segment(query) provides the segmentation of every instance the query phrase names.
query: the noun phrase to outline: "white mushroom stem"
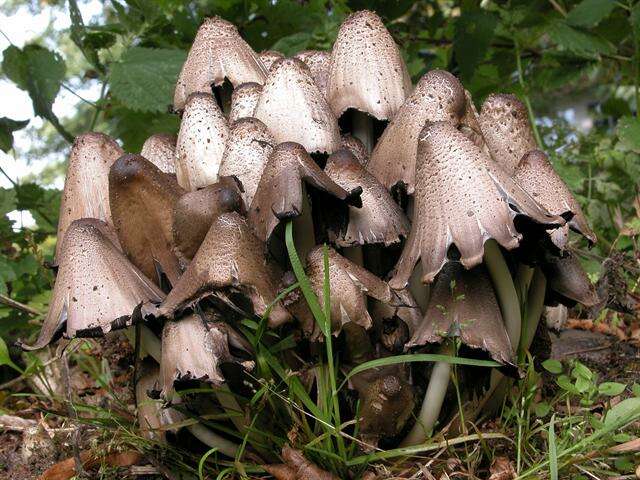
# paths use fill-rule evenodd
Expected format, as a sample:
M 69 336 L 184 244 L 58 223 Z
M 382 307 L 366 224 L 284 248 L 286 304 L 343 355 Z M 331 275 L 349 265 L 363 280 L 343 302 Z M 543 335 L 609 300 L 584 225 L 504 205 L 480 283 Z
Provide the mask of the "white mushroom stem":
M 520 303 L 522 309 L 526 303 L 527 296 L 532 279 L 534 271 L 534 269 L 522 263 L 518 264 L 518 269 L 514 283 L 517 291 Z
M 307 189 L 305 183 L 302 186 L 302 213 L 293 219 L 293 223 L 294 231 L 299 233 L 294 236 L 294 243 L 299 257 L 305 265 L 308 253 L 315 247 L 315 232 L 312 213 L 312 207 L 309 201 Z
M 360 140 L 366 148 L 367 152 L 370 154 L 373 149 L 375 141 L 374 136 L 373 119 L 368 115 L 362 112 L 353 109 L 351 118 L 352 136 Z
M 519 353 L 523 361 L 525 352 L 529 349 L 535 335 L 544 307 L 544 303 L 546 288 L 546 278 L 540 267 L 536 267 L 532 279 L 531 284 L 527 298 L 525 316 L 523 326 L 523 331 L 520 342 Z
M 238 450 L 238 446 L 232 442 L 216 434 L 201 424 L 194 424 L 187 427 L 190 433 L 204 444 L 220 452 L 229 457 L 234 458 Z

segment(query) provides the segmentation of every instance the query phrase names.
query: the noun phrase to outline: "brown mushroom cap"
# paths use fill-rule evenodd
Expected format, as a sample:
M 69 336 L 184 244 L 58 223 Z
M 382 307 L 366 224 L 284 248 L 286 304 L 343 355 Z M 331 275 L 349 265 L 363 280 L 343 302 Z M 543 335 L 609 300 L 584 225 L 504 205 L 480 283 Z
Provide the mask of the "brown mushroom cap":
M 258 56 L 260 60 L 265 68 L 267 72 L 269 72 L 274 63 L 278 60 L 285 58 L 285 55 L 280 52 L 273 50 L 267 50 L 259 53 Z
M 124 152 L 113 139 L 104 134 L 92 132 L 78 136 L 75 140 L 71 150 L 61 201 L 57 234 L 57 242 L 55 256 L 57 262 L 59 258 L 65 233 L 71 223 L 76 220 L 83 218 L 95 218 L 111 224 L 111 216 L 109 202 L 108 177 L 110 167 Z
M 382 321 L 391 319 L 396 317 L 403 321 L 407 328 L 409 336 L 413 336 L 415 331 L 423 324 L 423 315 L 417 302 L 408 288 L 398 290 L 394 290 L 397 299 L 390 303 L 386 303 L 378 301 L 374 301 L 370 311 L 372 318 L 377 321 Z
M 410 230 L 410 223 L 400 207 L 393 199 L 386 188 L 371 174 L 367 172 L 353 154 L 344 148 L 329 156 L 324 172 L 337 184 L 346 190 L 351 191 L 359 186 L 362 187 L 362 208 L 349 207 L 349 221 L 345 232 L 330 232 L 330 239 L 339 246 L 344 247 L 358 245 L 381 243 L 387 246 L 400 241 L 402 237 L 406 237 Z
M 311 75 L 319 90 L 324 94 L 325 94 L 328 82 L 329 72 L 331 57 L 330 52 L 318 50 L 307 50 L 297 53 L 294 57 L 306 64 L 310 71 Z
M 405 186 L 408 194 L 413 194 L 415 185 L 416 154 L 420 133 L 426 122 L 445 121 L 457 126 L 465 111 L 465 102 L 464 89 L 456 77 L 445 71 L 433 70 L 424 75 L 417 84 L 413 93 L 409 96 L 385 130 L 372 153 L 366 168 L 389 190 L 400 182 Z
M 154 134 L 147 139 L 144 143 L 140 154 L 156 166 L 164 173 L 175 174 L 175 154 L 177 137 L 175 135 L 163 134 Z
M 284 219 L 297 217 L 302 213 L 303 197 L 302 181 L 304 181 L 314 187 L 329 193 L 339 199 L 356 206 L 362 205 L 359 197 L 361 190 L 357 189 L 348 192 L 331 180 L 317 165 L 301 144 L 290 142 L 280 143 L 275 147 L 264 168 L 263 172 L 248 213 L 249 222 L 259 238 L 266 242 L 279 222 Z
M 325 98 L 314 82 L 307 66 L 298 59 L 280 59 L 274 64 L 270 72 L 255 110 L 254 116 L 263 122 L 270 130 L 277 142 L 296 142 L 302 144 L 309 153 L 322 152 L 331 153 L 340 146 L 340 135 L 336 118 L 331 111 Z
M 100 336 L 116 328 L 121 328 L 130 324 L 132 314 L 142 302 L 160 302 L 164 294 L 120 252 L 116 245 L 115 234 L 107 224 L 95 219 L 81 219 L 73 222 L 68 228 L 60 251 L 59 268 L 48 312 L 37 340 L 32 346 L 22 345 L 24 350 L 36 350 L 48 344 L 60 334 L 66 323 L 66 336 L 70 338 L 77 336 Z
M 219 171 L 220 176 L 235 176 L 240 180 L 244 191 L 242 195 L 245 205 L 251 205 L 252 200 L 263 172 L 264 166 L 272 152 L 275 144 L 275 140 L 266 127 L 261 121 L 254 118 L 243 118 L 235 123 L 231 128 L 222 162 Z
M 192 93 L 199 92 L 211 93 L 211 86 L 220 86 L 226 77 L 234 87 L 243 83 L 249 82 L 264 83 L 267 72 L 259 58 L 251 48 L 239 35 L 236 26 L 218 17 L 213 17 L 205 20 L 198 30 L 197 34 L 177 81 L 174 97 L 174 110 L 182 110 L 188 98 Z
M 332 50 L 328 84 L 326 94 L 330 105 L 336 117 L 340 117 L 350 107 L 371 115 L 379 120 L 388 120 L 392 118 L 412 89 L 411 81 L 405 64 L 397 45 L 380 18 L 374 12 L 363 10 L 352 14 L 342 23 Z
M 541 266 L 548 282 L 548 288 L 561 297 L 560 301 L 565 304 L 567 299 L 571 302 L 576 302 L 590 308 L 600 302 L 600 299 L 595 288 L 575 255 L 566 251 L 564 257 L 555 257 L 547 256 Z
M 219 167 L 222 160 L 229 132 L 226 120 L 212 95 L 201 93 L 197 93 L 189 96 L 186 102 L 177 141 L 176 152 L 176 174 L 179 185 L 187 190 L 192 190 L 209 185 L 217 181 Z
M 341 136 L 341 149 L 346 149 L 350 151 L 356 158 L 361 165 L 366 166 L 369 160 L 369 153 L 366 147 L 361 140 L 353 136 L 347 134 Z
M 512 249 L 518 246 L 521 236 L 515 229 L 513 218 L 518 214 L 524 215 L 541 224 L 555 226 L 565 224 L 563 218 L 550 214 L 534 200 L 470 140 L 453 125 L 446 122 L 427 123 L 420 135 L 417 157 L 414 222 L 408 239 L 396 268 L 395 276 L 390 282 L 393 288 L 402 288 L 406 285 L 417 261 L 421 258 L 423 271 L 423 282 L 430 283 L 445 264 L 450 246 L 454 243 L 461 255 L 460 261 L 468 269 L 482 263 L 485 241 L 493 238 L 506 249 Z
M 225 300 L 227 291 L 237 291 L 244 295 L 251 301 L 255 314 L 259 316 L 265 314 L 267 306 L 274 300 L 277 294 L 276 290 L 281 273 L 277 267 L 265 260 L 265 245 L 251 231 L 244 218 L 235 212 L 221 214 L 214 220 L 202 244 L 186 270 L 157 311 L 158 315 L 170 318 L 197 303 L 205 297 L 217 296 Z M 277 326 L 289 320 L 290 316 L 278 301 L 271 312 L 269 318 L 270 325 Z
M 180 198 L 175 205 L 173 215 L 172 235 L 177 252 L 185 264 L 194 257 L 210 228 L 213 221 L 219 214 L 234 211 L 242 212 L 244 208 L 238 183 L 235 179 L 228 177 L 221 177 L 217 183 L 196 191 L 187 193 Z
M 263 85 L 256 83 L 244 83 L 234 89 L 231 98 L 231 105 L 229 115 L 229 124 L 231 125 L 238 120 L 245 117 L 254 117 L 254 113 L 259 99 L 262 93 Z

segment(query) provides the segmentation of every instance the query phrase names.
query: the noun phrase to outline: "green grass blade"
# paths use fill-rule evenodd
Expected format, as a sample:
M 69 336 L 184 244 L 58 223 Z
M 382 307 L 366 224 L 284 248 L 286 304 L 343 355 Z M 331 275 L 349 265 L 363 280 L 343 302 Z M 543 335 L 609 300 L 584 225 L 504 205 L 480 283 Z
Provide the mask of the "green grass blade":
M 549 446 L 549 458 L 550 480 L 558 480 L 558 462 L 556 440 L 554 424 L 555 419 L 555 415 L 552 415 L 549 427 L 549 436 L 548 440 Z
M 204 480 L 204 465 L 209 456 L 218 451 L 218 448 L 212 448 L 209 450 L 204 454 L 203 454 L 198 463 L 198 474 L 199 480 Z

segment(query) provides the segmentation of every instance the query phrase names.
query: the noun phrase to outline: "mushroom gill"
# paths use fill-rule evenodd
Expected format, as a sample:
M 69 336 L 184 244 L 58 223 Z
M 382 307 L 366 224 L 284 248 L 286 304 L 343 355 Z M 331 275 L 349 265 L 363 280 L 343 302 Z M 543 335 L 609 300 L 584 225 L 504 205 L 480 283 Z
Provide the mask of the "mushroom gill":
M 229 116 L 229 124 L 232 125 L 238 120 L 245 117 L 254 117 L 254 113 L 259 99 L 262 93 L 262 85 L 257 83 L 250 82 L 242 84 L 234 89 L 231 98 L 231 104 Z
M 330 62 L 331 58 L 330 52 L 318 50 L 308 50 L 297 53 L 294 57 L 306 64 L 310 71 L 311 76 L 321 93 L 325 94 L 328 82 Z
M 163 134 L 154 134 L 147 139 L 144 143 L 140 154 L 165 173 L 176 174 L 175 161 L 175 154 L 177 137 L 175 135 Z

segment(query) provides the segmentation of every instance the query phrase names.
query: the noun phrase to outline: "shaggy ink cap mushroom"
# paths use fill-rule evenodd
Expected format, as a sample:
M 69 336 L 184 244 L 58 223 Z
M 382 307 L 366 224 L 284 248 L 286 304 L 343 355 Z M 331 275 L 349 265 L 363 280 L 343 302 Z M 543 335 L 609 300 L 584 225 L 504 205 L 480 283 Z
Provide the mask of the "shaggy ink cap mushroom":
M 164 173 L 175 174 L 176 170 L 175 165 L 175 154 L 177 137 L 175 135 L 163 134 L 154 134 L 147 139 L 144 143 L 140 154 L 146 159 L 152 163 Z
M 229 116 L 229 124 L 232 125 L 241 118 L 250 117 L 254 117 L 255 110 L 263 88 L 261 84 L 251 82 L 242 84 L 234 89 L 231 98 L 231 104 Z
M 541 262 L 541 267 L 547 279 L 548 295 L 554 300 L 571 307 L 577 302 L 587 307 L 592 307 L 599 303 L 600 299 L 593 284 L 582 267 L 579 261 L 573 253 L 568 251 L 561 257 L 546 255 L 545 259 Z
M 174 110 L 180 111 L 184 108 L 189 96 L 197 92 L 212 93 L 212 87 L 222 86 L 226 78 L 235 87 L 243 83 L 254 82 L 262 84 L 266 77 L 267 71 L 254 51 L 240 36 L 234 25 L 218 17 L 207 18 L 199 29 L 185 62 L 179 75 L 174 94 Z
M 350 151 L 356 158 L 360 164 L 366 167 L 369 160 L 369 153 L 366 147 L 363 142 L 359 139 L 349 134 L 341 135 L 341 149 L 346 149 Z
M 379 332 L 380 342 L 384 345 L 386 349 L 393 352 L 405 350 L 407 341 L 413 336 L 416 331 L 423 323 L 423 315 L 417 302 L 408 288 L 397 290 L 393 290 L 397 298 L 394 302 L 387 303 L 374 300 L 369 309 L 370 313 Z
M 269 72 L 276 61 L 285 58 L 285 55 L 280 52 L 273 50 L 268 50 L 259 52 L 258 57 L 264 66 L 266 71 Z
M 294 57 L 306 64 L 315 83 L 321 93 L 325 94 L 327 88 L 331 56 L 330 52 L 318 50 L 308 50 L 297 53 Z

